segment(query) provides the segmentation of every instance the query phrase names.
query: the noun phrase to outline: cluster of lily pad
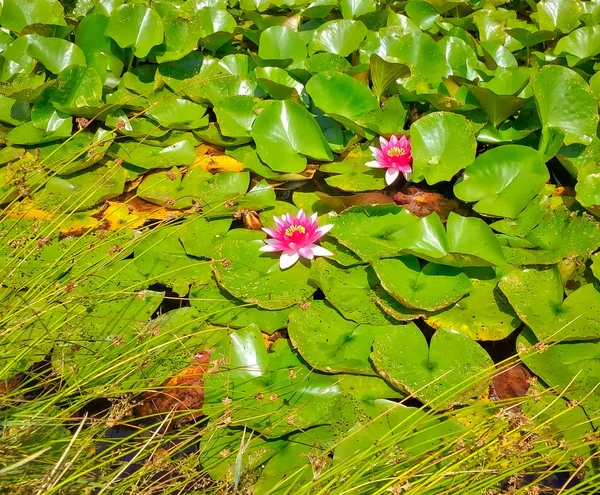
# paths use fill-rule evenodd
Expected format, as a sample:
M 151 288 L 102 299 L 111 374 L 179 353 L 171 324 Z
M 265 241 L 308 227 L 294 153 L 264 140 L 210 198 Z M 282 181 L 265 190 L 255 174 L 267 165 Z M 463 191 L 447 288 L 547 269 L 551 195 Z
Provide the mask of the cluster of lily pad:
M 531 388 L 545 397 L 524 409 L 537 417 L 558 410 L 550 426 L 567 438 L 581 438 L 598 427 L 600 408 L 600 223 L 600 140 L 597 135 L 600 82 L 595 69 L 600 51 L 599 4 L 574 0 L 543 0 L 534 5 L 411 1 L 388 6 L 369 0 L 303 2 L 171 0 L 156 1 L 80 0 L 73 2 L 4 0 L 0 8 L 0 201 L 4 209 L 0 225 L 0 313 L 5 314 L 0 355 L 0 378 L 7 379 L 48 358 L 56 375 L 82 393 L 131 394 L 157 389 L 192 363 L 196 352 L 211 351 L 203 385 L 206 428 L 199 460 L 212 477 L 239 483 L 239 467 L 255 476 L 254 493 L 261 494 L 311 480 L 324 466 L 341 465 L 387 438 L 407 456 L 453 448 L 454 438 L 469 438 L 464 422 L 457 419 L 458 405 L 490 402 L 487 393 L 495 369 L 488 343 L 515 337 L 514 351 L 540 381 Z M 417 215 L 391 198 L 408 181 L 458 199 L 462 207 Z M 401 403 L 414 398 L 436 414 Z M 164 311 L 168 299 L 177 299 L 182 307 Z M 235 452 L 247 439 L 241 462 Z

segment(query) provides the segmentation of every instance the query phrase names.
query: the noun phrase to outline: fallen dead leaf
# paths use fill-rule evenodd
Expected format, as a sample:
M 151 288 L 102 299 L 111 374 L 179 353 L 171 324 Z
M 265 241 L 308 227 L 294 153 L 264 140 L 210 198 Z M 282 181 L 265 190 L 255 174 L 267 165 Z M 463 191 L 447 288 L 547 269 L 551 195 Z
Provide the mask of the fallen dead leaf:
M 216 148 L 203 144 L 196 148 L 197 157 L 196 158 L 189 168 L 201 168 L 206 171 L 213 173 L 232 171 L 240 172 L 244 169 L 244 165 L 233 157 L 226 155 L 221 151 Z
M 203 375 L 207 370 L 212 351 L 208 350 L 196 353 L 193 364 L 188 367 L 163 383 L 160 390 L 143 393 L 134 409 L 135 417 L 141 417 L 164 413 L 190 410 L 190 414 L 177 419 L 178 424 L 192 420 L 203 415 L 201 411 L 204 400 Z
M 6 217 L 16 219 L 20 219 L 32 221 L 41 221 L 40 224 L 47 222 L 51 225 L 55 223 L 56 229 L 62 237 L 71 236 L 80 236 L 91 230 L 101 227 L 99 220 L 93 216 L 100 210 L 98 209 L 82 212 L 69 213 L 64 215 L 54 215 L 48 211 L 36 208 L 35 202 L 26 200 L 21 202 L 9 211 Z
M 572 197 L 576 197 L 576 192 L 574 188 L 566 186 L 557 186 L 554 190 L 552 194 L 552 196 Z
M 413 214 L 420 217 L 424 217 L 433 212 L 437 213 L 443 221 L 447 220 L 449 213 L 454 212 L 460 213 L 464 215 L 466 211 L 462 210 L 458 201 L 452 199 L 448 199 L 439 193 L 427 191 L 414 186 L 409 186 L 405 192 L 399 191 L 394 195 L 393 200 L 398 204 L 403 206 Z
M 287 330 L 283 329 L 282 330 L 278 330 L 269 335 L 269 334 L 262 333 L 263 340 L 268 350 L 270 350 L 275 341 L 279 339 L 284 338 L 284 339 L 288 337 Z
M 152 204 L 134 196 L 125 202 L 109 201 L 107 205 L 98 217 L 105 222 L 104 228 L 108 230 L 118 230 L 124 228 L 136 228 L 141 226 L 149 220 L 171 220 L 183 215 L 183 211 L 172 210 Z
M 379 204 L 394 203 L 393 199 L 383 193 L 375 192 L 360 193 L 348 196 L 331 196 L 321 192 L 314 193 L 321 199 L 319 200 L 338 213 L 352 206 L 368 204 Z
M 494 376 L 493 383 L 493 391 L 495 396 L 499 399 L 507 399 L 525 396 L 529 388 L 532 375 L 522 364 L 517 364 Z
M 51 213 L 44 210 L 36 209 L 29 203 L 22 201 L 18 206 L 18 210 L 13 210 L 8 214 L 8 218 L 16 219 L 33 220 L 50 220 L 53 218 Z
M 127 193 L 135 190 L 143 180 L 147 174 L 142 174 L 137 177 L 131 181 L 130 181 L 125 184 L 124 193 Z

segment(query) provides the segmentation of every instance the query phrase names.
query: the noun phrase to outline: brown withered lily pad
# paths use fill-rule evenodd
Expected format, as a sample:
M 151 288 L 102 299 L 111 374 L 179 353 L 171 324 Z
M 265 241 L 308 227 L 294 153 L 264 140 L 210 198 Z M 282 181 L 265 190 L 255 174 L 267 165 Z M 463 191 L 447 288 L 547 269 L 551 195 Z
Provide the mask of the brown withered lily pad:
M 398 191 L 393 198 L 396 203 L 403 206 L 416 216 L 423 217 L 435 212 L 440 216 L 443 221 L 447 220 L 449 213 L 454 212 L 464 215 L 465 211 L 461 207 L 459 202 L 455 200 L 445 198 L 442 194 L 435 192 L 431 192 L 414 186 L 410 186 L 404 191 Z
M 134 416 L 143 417 L 166 413 L 177 413 L 181 411 L 191 411 L 188 415 L 177 417 L 177 423 L 187 422 L 202 416 L 202 408 L 204 401 L 204 387 L 203 376 L 207 369 L 212 350 L 198 352 L 194 355 L 194 363 L 164 382 L 159 390 L 144 392 L 134 410 Z
M 530 386 L 530 382 L 532 375 L 530 371 L 522 364 L 517 364 L 495 375 L 493 381 L 492 387 L 493 393 L 499 400 L 508 399 L 525 396 Z

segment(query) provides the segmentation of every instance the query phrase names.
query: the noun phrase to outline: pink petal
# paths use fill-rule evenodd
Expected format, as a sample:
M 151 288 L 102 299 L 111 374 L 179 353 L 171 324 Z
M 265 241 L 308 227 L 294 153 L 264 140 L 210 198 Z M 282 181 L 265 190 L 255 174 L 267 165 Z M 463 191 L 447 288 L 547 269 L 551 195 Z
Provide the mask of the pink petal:
M 406 173 L 411 172 L 412 170 L 412 168 L 410 164 L 406 163 L 400 163 L 396 164 L 395 168 L 401 172 Z
M 316 232 L 320 234 L 319 237 L 321 237 L 327 234 L 334 226 L 334 224 L 329 224 L 322 226 L 317 229 Z
M 294 251 L 284 251 L 280 258 L 280 269 L 284 270 L 292 266 L 299 260 L 299 256 L 298 252 Z
M 287 249 L 286 245 L 280 241 L 276 239 L 268 239 L 264 241 L 265 245 L 260 248 L 259 247 L 259 251 L 266 252 L 273 252 L 282 251 Z
M 276 225 L 280 226 L 280 227 L 284 225 L 284 220 L 282 218 L 275 216 L 273 216 L 273 219 Z
M 397 137 L 396 135 L 392 135 L 389 141 L 390 147 L 397 147 L 399 142 Z
M 305 223 L 304 222 L 306 218 L 305 214 L 302 209 L 300 209 L 297 214 L 296 217 L 296 219 L 300 221 L 301 223 Z
M 298 250 L 299 255 L 307 259 L 312 260 L 314 257 L 313 249 L 309 246 L 302 248 Z
M 333 256 L 333 253 L 326 249 L 321 246 L 315 245 L 312 247 L 312 251 L 314 256 Z
M 365 162 L 365 166 L 373 168 L 388 168 L 384 165 L 383 165 L 376 161 Z
M 278 236 L 278 232 L 275 230 L 268 228 L 264 228 L 263 226 L 262 230 L 267 233 L 270 237 L 276 238 Z
M 281 251 L 281 249 L 279 249 L 276 247 L 272 245 L 265 245 L 261 247 L 260 246 L 259 251 L 264 252 L 274 252 Z
M 379 150 L 378 153 L 374 154 L 373 157 L 374 159 L 380 163 L 385 163 L 389 158 L 386 153 L 382 152 L 384 151 Z
M 382 136 L 380 138 L 380 145 L 382 150 L 384 151 L 388 149 L 389 148 L 389 144 L 387 140 Z
M 391 185 L 398 177 L 400 173 L 399 170 L 388 168 L 385 175 L 386 185 Z

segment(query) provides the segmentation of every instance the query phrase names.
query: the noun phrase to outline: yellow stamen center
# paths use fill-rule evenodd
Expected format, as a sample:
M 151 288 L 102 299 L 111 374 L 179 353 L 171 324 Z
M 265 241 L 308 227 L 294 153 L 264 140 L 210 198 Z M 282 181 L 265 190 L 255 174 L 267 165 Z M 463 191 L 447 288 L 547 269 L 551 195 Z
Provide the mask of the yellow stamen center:
M 391 147 L 387 152 L 387 156 L 390 157 L 398 157 L 403 156 L 407 153 L 406 152 L 403 148 L 395 147 Z
M 285 230 L 285 236 L 290 237 L 296 232 L 296 231 L 302 233 L 300 234 L 305 234 L 306 232 L 305 228 L 303 226 L 299 225 L 292 225 Z

